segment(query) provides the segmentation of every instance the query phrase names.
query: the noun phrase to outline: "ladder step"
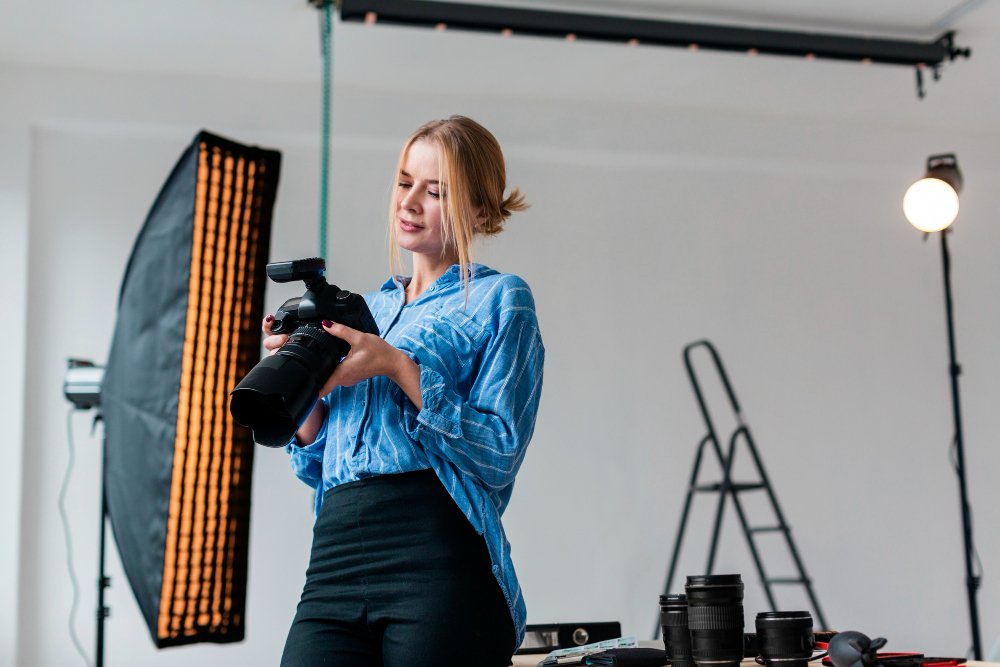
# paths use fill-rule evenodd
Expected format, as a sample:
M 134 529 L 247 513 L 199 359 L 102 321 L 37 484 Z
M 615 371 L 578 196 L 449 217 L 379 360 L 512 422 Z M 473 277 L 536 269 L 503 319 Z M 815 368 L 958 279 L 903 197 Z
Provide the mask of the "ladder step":
M 809 579 L 805 578 L 772 578 L 764 580 L 766 584 L 784 584 L 807 585 L 811 583 Z
M 788 530 L 786 526 L 777 525 L 775 526 L 769 526 L 755 527 L 748 529 L 753 533 L 778 532 L 784 531 Z
M 736 492 L 765 489 L 765 484 L 758 482 L 734 482 L 729 485 L 731 490 Z M 722 483 L 714 483 L 712 484 L 694 486 L 694 490 L 700 492 L 720 492 L 722 488 Z
M 744 482 L 740 483 L 731 483 L 731 489 L 736 492 L 765 489 L 765 484 L 759 482 L 751 483 Z
M 694 490 L 698 492 L 718 492 L 721 488 L 721 484 L 716 483 L 716 484 L 699 485 L 694 487 Z

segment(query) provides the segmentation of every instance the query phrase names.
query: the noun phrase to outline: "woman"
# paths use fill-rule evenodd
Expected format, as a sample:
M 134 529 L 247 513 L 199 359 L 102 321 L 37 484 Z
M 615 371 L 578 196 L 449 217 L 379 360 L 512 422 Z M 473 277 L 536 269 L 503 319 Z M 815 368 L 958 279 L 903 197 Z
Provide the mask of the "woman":
M 484 127 L 467 118 L 457 116 L 424 124 L 409 139 L 401 150 L 389 218 L 393 268 L 398 264 L 399 248 L 412 252 L 412 277 L 394 277 L 365 297 L 382 336 L 367 334 L 327 321 L 324 330 L 350 343 L 351 350 L 323 387 L 320 401 L 288 447 L 295 474 L 317 490 L 317 515 L 307 579 L 284 650 L 281 665 L 506 666 L 523 636 L 526 612 L 500 518 L 509 501 L 515 477 L 532 434 L 541 388 L 544 353 L 530 291 L 523 279 L 469 262 L 472 237 L 499 233 L 510 213 L 527 208 L 517 188 L 505 198 L 505 165 L 498 142 Z M 288 338 L 270 334 L 263 343 L 273 353 Z M 270 333 L 270 314 L 263 328 Z

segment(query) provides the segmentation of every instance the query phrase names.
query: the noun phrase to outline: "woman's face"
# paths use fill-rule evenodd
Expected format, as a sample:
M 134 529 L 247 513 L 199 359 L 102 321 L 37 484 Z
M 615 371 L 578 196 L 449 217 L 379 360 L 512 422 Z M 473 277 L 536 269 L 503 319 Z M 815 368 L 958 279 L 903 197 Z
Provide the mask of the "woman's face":
M 418 140 L 411 145 L 405 154 L 396 192 L 397 204 L 397 242 L 400 247 L 415 253 L 438 258 L 447 256 L 453 249 L 445 245 L 443 232 L 442 209 L 445 193 L 439 181 L 437 150 L 428 141 Z

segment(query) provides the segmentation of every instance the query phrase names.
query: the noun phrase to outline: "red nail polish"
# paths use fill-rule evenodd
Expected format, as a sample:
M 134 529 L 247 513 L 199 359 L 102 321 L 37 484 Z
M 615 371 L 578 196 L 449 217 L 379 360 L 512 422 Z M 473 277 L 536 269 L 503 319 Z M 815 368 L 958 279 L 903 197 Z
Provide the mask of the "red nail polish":
M 265 318 L 266 323 L 267 322 L 269 322 L 273 321 L 274 318 L 272 314 L 268 314 Z
M 333 325 L 332 321 L 328 320 L 324 320 L 323 319 L 322 324 L 325 327 L 329 327 Z

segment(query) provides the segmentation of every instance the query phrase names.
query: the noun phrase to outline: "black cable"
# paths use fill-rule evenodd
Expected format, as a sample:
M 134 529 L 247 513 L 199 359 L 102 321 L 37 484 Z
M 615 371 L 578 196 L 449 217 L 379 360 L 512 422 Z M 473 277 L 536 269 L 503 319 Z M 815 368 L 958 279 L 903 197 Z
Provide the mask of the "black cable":
M 69 455 L 66 469 L 58 497 L 58 509 L 62 525 L 66 547 L 66 558 L 67 568 L 72 587 L 72 603 L 68 621 L 70 638 L 77 652 L 84 661 L 85 665 L 90 667 L 91 661 L 84 650 L 75 630 L 75 615 L 79 600 L 79 587 L 73 564 L 72 545 L 68 516 L 65 509 L 65 501 L 66 493 L 75 461 L 75 451 L 72 433 L 72 416 L 75 410 L 71 407 L 67 414 L 67 436 Z

